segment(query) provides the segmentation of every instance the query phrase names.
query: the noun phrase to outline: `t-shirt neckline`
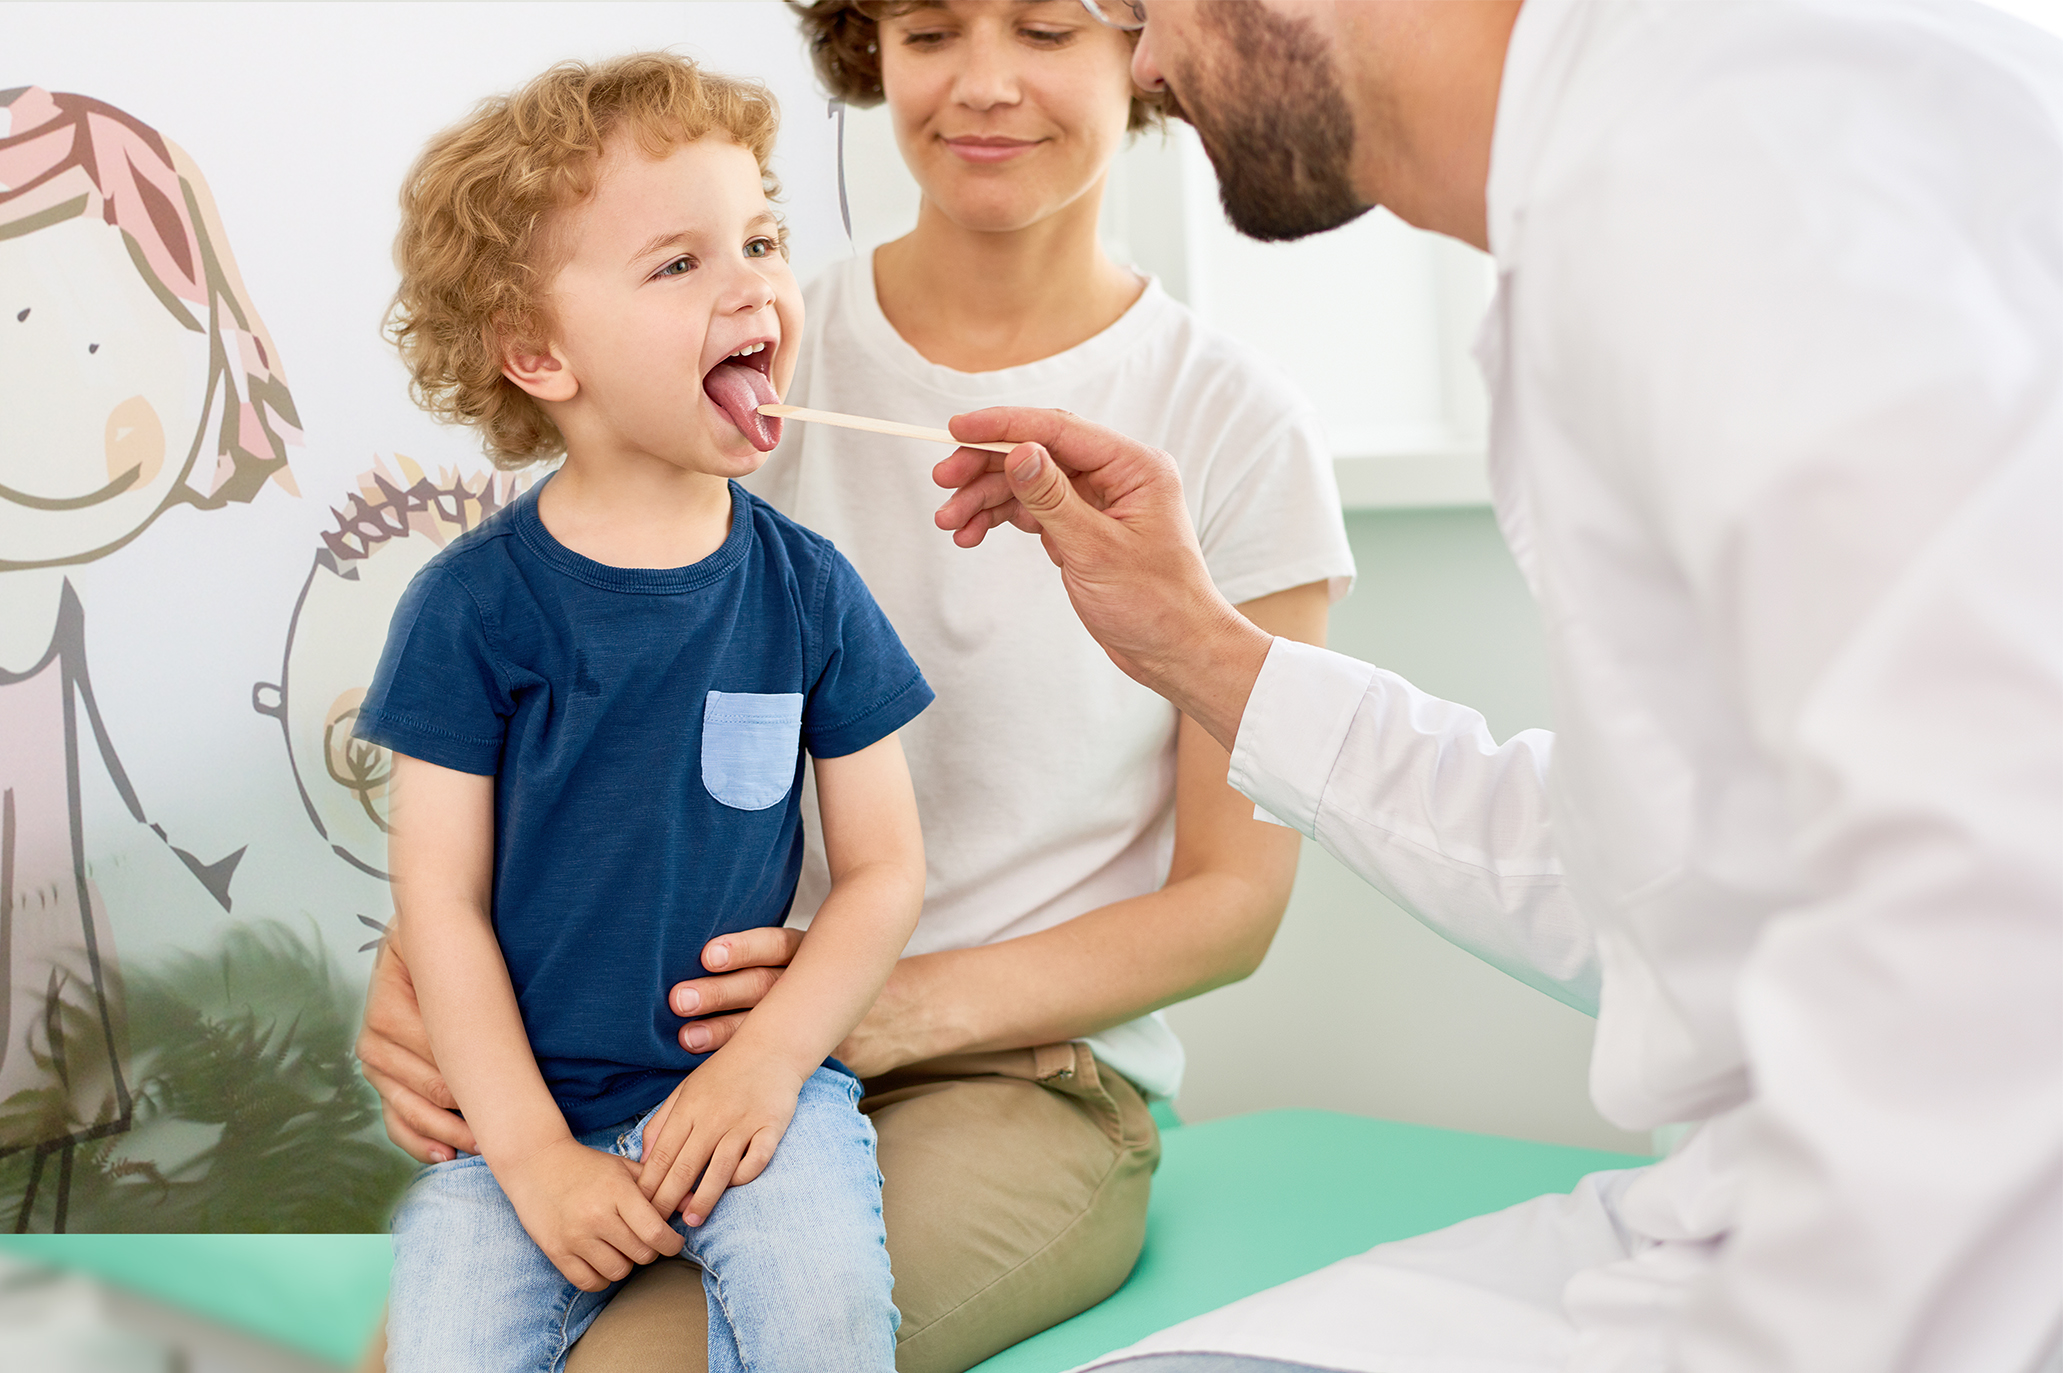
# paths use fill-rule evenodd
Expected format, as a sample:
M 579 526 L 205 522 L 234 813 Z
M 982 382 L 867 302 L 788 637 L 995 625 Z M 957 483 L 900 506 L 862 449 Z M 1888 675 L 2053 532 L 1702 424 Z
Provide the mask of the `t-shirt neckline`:
M 847 275 L 844 285 L 850 295 L 848 316 L 858 327 L 873 354 L 917 384 L 950 396 L 994 399 L 1027 393 L 1040 393 L 1071 384 L 1080 374 L 1117 368 L 1172 302 L 1155 276 L 1130 269 L 1145 279 L 1145 288 L 1119 318 L 1101 332 L 1060 353 L 1025 364 L 991 371 L 964 372 L 930 361 L 898 333 L 879 304 L 870 252 L 840 264 Z
M 694 591 L 720 580 L 743 564 L 753 538 L 747 493 L 734 480 L 727 483 L 731 499 L 730 526 L 724 544 L 703 559 L 681 567 L 656 569 L 615 567 L 586 557 L 560 543 L 545 526 L 538 511 L 538 498 L 552 476 L 547 475 L 514 503 L 511 511 L 517 533 L 525 545 L 541 559 L 562 573 L 600 589 L 637 594 L 675 594 Z

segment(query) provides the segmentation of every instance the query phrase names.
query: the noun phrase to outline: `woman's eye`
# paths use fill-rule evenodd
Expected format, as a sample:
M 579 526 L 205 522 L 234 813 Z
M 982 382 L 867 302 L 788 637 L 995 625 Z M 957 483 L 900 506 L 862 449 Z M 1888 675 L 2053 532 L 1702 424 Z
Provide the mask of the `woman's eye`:
M 1021 35 L 1032 42 L 1050 46 L 1056 46 L 1071 40 L 1075 34 L 1073 30 L 1057 30 L 1025 28 L 1020 30 Z
M 945 30 L 904 32 L 902 42 L 904 47 L 934 48 L 943 44 L 949 36 Z
M 654 275 L 658 277 L 668 277 L 684 275 L 695 267 L 694 258 L 687 256 L 683 256 L 669 262 Z

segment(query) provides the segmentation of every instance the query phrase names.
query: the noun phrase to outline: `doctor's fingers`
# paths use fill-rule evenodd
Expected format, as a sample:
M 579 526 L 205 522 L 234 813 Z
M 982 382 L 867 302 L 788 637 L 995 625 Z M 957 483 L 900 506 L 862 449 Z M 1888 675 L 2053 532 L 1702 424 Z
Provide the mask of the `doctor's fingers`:
M 1155 451 L 1118 432 L 1061 410 L 1020 407 L 995 407 L 953 417 L 948 423 L 950 433 L 964 442 L 1008 441 L 1014 444 L 1036 443 L 1045 447 L 1055 460 L 1074 473 L 1087 473 Z M 1000 460 L 993 466 L 1003 466 L 1023 460 L 1021 452 L 985 455 Z M 971 450 L 958 450 L 948 462 Z
M 955 545 L 965 548 L 978 547 L 990 530 L 1000 528 L 1007 524 L 1033 534 L 1041 533 L 1038 522 L 1015 501 L 1007 505 L 976 513 L 968 522 L 953 531 Z
M 941 529 L 952 530 L 960 529 L 979 513 L 997 508 L 1016 504 L 1016 496 L 1005 474 L 999 468 L 981 472 L 957 488 L 935 513 L 935 522 Z

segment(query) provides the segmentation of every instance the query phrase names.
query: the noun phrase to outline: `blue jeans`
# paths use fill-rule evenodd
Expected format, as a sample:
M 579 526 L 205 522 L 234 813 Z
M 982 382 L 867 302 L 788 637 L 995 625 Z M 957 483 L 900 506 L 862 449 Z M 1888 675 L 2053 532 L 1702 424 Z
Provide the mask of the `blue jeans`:
M 892 1302 L 873 1127 L 857 1110 L 861 1084 L 847 1073 L 821 1067 L 804 1083 L 793 1120 L 767 1169 L 749 1184 L 726 1192 L 705 1224 L 693 1229 L 672 1218 L 686 1242 L 684 1254 L 701 1265 L 709 1311 L 709 1373 L 780 1373 L 784 1370 L 892 1370 L 898 1314 Z M 617 1290 L 586 1293 L 568 1283 L 528 1235 L 482 1158 L 463 1155 L 421 1171 L 402 1198 L 392 1224 L 395 1255 L 388 1322 L 390 1372 L 561 1373 L 570 1348 Z M 638 1160 L 650 1114 L 630 1125 L 580 1136 L 583 1144 Z

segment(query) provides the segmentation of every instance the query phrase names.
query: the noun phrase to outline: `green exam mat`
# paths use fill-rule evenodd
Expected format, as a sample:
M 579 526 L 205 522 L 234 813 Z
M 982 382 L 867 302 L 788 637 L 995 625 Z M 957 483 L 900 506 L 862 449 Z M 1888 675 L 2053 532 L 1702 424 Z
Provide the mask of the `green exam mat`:
M 1426 1232 L 1539 1195 L 1567 1190 L 1588 1172 L 1642 1165 L 1646 1157 L 1534 1143 L 1314 1110 L 1277 1110 L 1184 1126 L 1164 1135 L 1164 1155 L 1154 1181 L 1144 1250 L 1125 1286 L 1099 1306 L 986 1360 L 977 1373 L 1055 1373 L 1134 1342 L 1165 1327 L 1385 1242 Z
M 1169 1129 L 1153 1191 L 1145 1249 L 1128 1282 L 1107 1302 L 986 1361 L 979 1373 L 1056 1373 L 1176 1322 L 1389 1240 L 1421 1233 L 1548 1192 L 1565 1191 L 1587 1172 L 1646 1163 L 1642 1157 L 1511 1140 L 1312 1110 L 1281 1110 Z M 379 1235 L 0 1236 L 0 1251 L 86 1270 L 157 1300 L 212 1317 L 347 1367 L 362 1350 L 382 1309 L 390 1254 L 387 1238 Z

